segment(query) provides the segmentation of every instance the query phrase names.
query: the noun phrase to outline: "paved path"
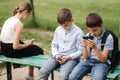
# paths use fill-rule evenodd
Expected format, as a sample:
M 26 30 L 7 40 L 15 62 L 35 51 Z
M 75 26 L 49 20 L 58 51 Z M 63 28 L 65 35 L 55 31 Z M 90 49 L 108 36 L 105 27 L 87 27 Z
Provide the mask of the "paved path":
M 26 67 L 20 68 L 12 69 L 12 79 L 15 80 L 25 80 L 25 76 L 27 75 L 28 70 L 28 66 Z M 38 72 L 39 74 L 38 68 L 35 68 L 34 71 L 34 76 L 35 78 L 33 79 L 38 80 Z M 1 76 L 0 75 L 0 80 L 7 80 L 7 75 L 6 74 Z M 58 79 L 57 79 L 59 75 L 59 73 L 57 72 L 55 72 L 56 77 L 55 80 L 60 80 Z M 5 72 L 5 69 L 4 70 Z
M 27 75 L 28 70 L 28 66 L 26 67 L 20 68 L 12 69 L 12 79 L 15 80 L 25 80 L 25 76 Z M 34 80 L 38 80 L 38 73 L 39 73 L 37 68 L 35 68 L 34 71 L 34 78 L 35 76 Z M 0 80 L 7 80 L 7 75 L 6 74 L 1 76 L 0 75 Z M 54 73 L 55 75 L 55 80 L 59 80 L 59 72 L 54 71 L 56 72 Z M 89 79 L 91 78 L 87 77 L 82 80 L 91 80 Z M 5 69 L 4 70 L 5 72 Z M 49 80 L 50 80 L 50 79 L 49 78 Z

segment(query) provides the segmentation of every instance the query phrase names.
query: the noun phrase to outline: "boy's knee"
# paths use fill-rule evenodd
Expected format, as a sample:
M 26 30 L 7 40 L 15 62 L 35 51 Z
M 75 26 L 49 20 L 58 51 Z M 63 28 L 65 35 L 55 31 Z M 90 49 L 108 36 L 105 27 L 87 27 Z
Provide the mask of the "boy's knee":
M 67 73 L 63 73 L 60 75 L 60 79 L 63 80 L 68 80 L 69 76 L 69 74 Z
M 50 72 L 46 70 L 40 69 L 39 73 L 39 77 L 40 79 L 39 80 L 43 79 L 44 78 L 48 78 L 49 74 L 50 74 Z
M 106 76 L 105 72 L 103 73 L 102 73 L 98 72 L 100 73 L 95 74 L 97 73 L 92 74 L 92 80 L 105 80 Z
M 69 80 L 75 80 L 74 76 L 70 75 L 69 76 Z

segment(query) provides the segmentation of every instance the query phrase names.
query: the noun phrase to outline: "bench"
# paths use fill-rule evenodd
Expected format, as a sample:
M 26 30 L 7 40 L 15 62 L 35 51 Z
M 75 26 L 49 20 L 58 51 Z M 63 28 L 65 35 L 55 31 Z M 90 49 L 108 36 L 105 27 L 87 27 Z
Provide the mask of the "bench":
M 116 80 L 120 80 L 120 79 L 118 79 L 118 78 L 120 74 L 120 65 L 118 65 L 114 70 L 114 72 L 111 72 L 111 70 L 107 76 L 107 80 Z M 93 76 L 91 75 L 93 74 L 89 73 L 85 76 Z M 60 71 L 58 68 L 57 71 Z M 52 74 L 53 74 L 53 73 L 52 72 Z
M 41 68 L 47 59 L 51 57 L 52 56 L 44 55 L 40 55 L 28 57 L 22 58 L 9 58 L 2 55 L 0 55 L 0 61 L 6 62 L 7 77 L 7 80 L 12 80 L 12 73 L 11 64 L 14 63 L 20 64 L 28 66 L 33 66 L 39 68 Z M 107 80 L 113 80 L 117 79 L 120 74 L 120 65 L 116 67 L 113 73 L 110 72 L 107 76 Z M 54 72 L 55 71 L 51 72 L 51 80 L 54 80 Z M 91 74 L 87 74 L 87 76 L 91 76 Z M 59 69 L 56 69 L 56 71 L 59 71 Z
M 51 57 L 52 56 L 44 55 L 40 55 L 28 57 L 22 58 L 9 58 L 2 55 L 0 55 L 0 61 L 2 61 L 6 63 L 7 79 L 8 80 L 12 80 L 12 70 L 11 66 L 12 68 L 11 64 L 13 63 L 20 64 L 28 66 L 33 66 L 34 67 L 41 68 L 47 59 Z M 53 80 L 53 73 L 52 71 L 51 79 Z
M 111 72 L 111 70 L 107 76 L 107 80 L 120 80 L 118 78 L 120 74 L 120 65 L 118 65 L 114 70 L 114 72 Z M 87 76 L 91 76 L 93 74 L 89 73 L 88 72 Z

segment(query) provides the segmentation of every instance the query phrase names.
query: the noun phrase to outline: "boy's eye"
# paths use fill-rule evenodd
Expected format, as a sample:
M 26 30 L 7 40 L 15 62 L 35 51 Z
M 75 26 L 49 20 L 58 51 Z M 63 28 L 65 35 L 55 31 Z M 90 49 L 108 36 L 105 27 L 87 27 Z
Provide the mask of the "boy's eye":
M 96 32 L 98 30 L 93 30 L 93 32 Z
M 96 30 L 93 30 L 93 32 L 96 32 Z
M 63 25 L 66 27 L 68 25 Z

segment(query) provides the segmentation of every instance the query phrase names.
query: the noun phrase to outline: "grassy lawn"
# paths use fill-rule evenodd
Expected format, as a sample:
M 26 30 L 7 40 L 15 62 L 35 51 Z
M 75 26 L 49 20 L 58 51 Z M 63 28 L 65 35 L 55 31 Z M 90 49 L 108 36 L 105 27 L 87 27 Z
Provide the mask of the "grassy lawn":
M 116 34 L 120 36 L 120 34 L 118 34 L 119 27 L 120 21 L 117 20 L 120 19 L 120 15 L 119 11 L 120 7 L 120 1 L 118 0 L 34 0 L 34 4 L 36 20 L 35 24 L 34 25 L 32 21 L 31 23 L 31 16 L 28 21 L 23 21 L 23 24 L 24 22 L 26 28 L 38 28 L 43 30 L 47 30 L 54 31 L 57 26 L 58 26 L 57 19 L 56 19 L 58 11 L 62 8 L 67 8 L 71 9 L 71 10 L 73 14 L 74 22 L 83 29 L 86 34 L 87 30 L 85 23 L 85 19 L 88 14 L 92 12 L 96 12 L 96 13 L 100 14 L 103 19 L 105 27 L 105 28 L 113 30 Z M 29 0 L 0 0 L 0 27 L 1 27 L 3 23 L 8 17 L 12 15 L 13 8 L 18 4 L 21 2 L 29 2 Z M 50 53 L 50 44 L 53 36 L 45 35 L 42 34 L 41 36 L 35 33 L 24 32 L 23 35 L 22 39 L 27 39 L 36 38 L 37 42 L 41 42 L 43 44 L 39 45 L 42 46 L 44 49 L 46 53 Z
M 34 44 L 36 44 L 42 48 L 43 48 L 43 49 L 45 53 L 45 54 L 49 55 L 47 54 L 51 55 L 51 44 L 53 36 L 53 32 L 49 31 L 46 31 L 38 29 L 25 29 L 23 33 L 22 40 L 27 40 L 25 39 L 29 40 L 33 38 L 35 39 Z
M 71 10 L 73 14 L 74 20 L 76 24 L 84 29 L 86 29 L 85 23 L 85 19 L 87 15 L 88 14 L 92 12 L 96 12 L 101 15 L 101 16 L 103 19 L 105 27 L 110 29 L 115 30 L 116 33 L 118 29 L 118 20 L 120 17 L 119 11 L 120 5 L 120 4 L 119 0 L 74 0 L 55 0 L 34 0 L 35 13 L 36 17 L 36 24 L 32 25 L 30 21 L 26 21 L 25 23 L 27 26 L 25 27 L 40 27 L 41 29 L 50 30 L 54 30 L 58 24 L 56 20 L 57 12 L 58 14 L 59 9 L 63 8 L 67 8 L 71 9 Z M 11 16 L 13 8 L 19 3 L 28 1 L 29 3 L 29 0 L 0 0 L 0 25 L 1 27 L 3 23 L 5 19 L 6 19 L 10 16 Z

